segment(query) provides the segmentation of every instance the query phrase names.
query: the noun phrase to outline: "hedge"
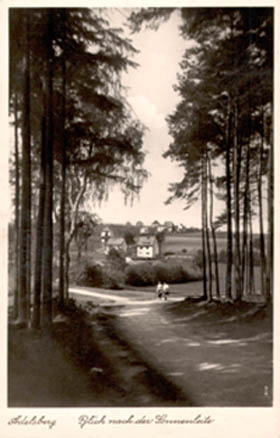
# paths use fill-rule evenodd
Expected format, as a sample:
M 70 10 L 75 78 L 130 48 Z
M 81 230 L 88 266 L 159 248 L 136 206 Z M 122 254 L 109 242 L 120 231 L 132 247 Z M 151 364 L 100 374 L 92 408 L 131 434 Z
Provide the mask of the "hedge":
M 125 270 L 125 280 L 126 284 L 134 286 L 142 286 L 155 285 L 158 281 L 170 283 L 182 283 L 195 280 L 199 280 L 202 278 L 200 270 L 196 269 L 195 267 L 188 263 L 176 260 L 168 260 L 168 261 L 140 262 L 127 266 Z
M 90 287 L 100 287 L 112 289 L 122 289 L 125 284 L 132 286 L 144 286 L 155 285 L 158 281 L 170 283 L 182 283 L 202 279 L 201 271 L 189 262 L 182 260 L 174 259 L 176 260 L 160 261 L 161 260 L 153 261 L 139 262 L 128 265 L 126 267 L 123 271 L 115 269 L 108 265 L 104 266 L 96 264 L 88 264 L 84 266 L 76 281 L 78 285 Z
M 100 265 L 96 264 L 91 264 L 93 265 L 86 264 L 82 269 L 76 280 L 76 284 L 81 286 L 94 287 L 100 287 L 112 289 L 122 289 L 124 285 L 125 279 L 123 272 L 113 269 L 109 267 L 104 267 Z

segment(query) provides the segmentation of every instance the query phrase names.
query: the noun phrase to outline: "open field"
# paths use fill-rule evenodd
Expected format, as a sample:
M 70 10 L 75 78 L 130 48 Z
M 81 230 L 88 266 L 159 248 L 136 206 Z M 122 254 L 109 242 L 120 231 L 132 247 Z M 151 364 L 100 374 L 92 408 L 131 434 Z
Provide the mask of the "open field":
M 202 241 L 201 237 L 198 232 L 194 234 L 171 235 L 167 235 L 165 241 L 163 245 L 163 253 L 169 252 L 180 253 L 185 252 L 188 254 L 194 255 L 198 249 L 202 249 Z M 218 252 L 219 251 L 226 248 L 227 241 L 225 237 L 217 237 Z

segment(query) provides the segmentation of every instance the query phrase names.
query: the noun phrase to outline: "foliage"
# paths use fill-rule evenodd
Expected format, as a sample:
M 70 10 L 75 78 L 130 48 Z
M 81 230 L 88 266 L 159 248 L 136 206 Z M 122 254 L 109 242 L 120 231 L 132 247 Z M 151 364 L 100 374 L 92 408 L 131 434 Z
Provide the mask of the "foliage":
M 122 73 L 131 67 L 137 67 L 132 58 L 136 51 L 129 40 L 122 36 L 120 29 L 112 28 L 105 16 L 105 10 L 97 8 L 36 8 L 9 8 L 10 72 L 9 107 L 21 137 L 21 197 L 20 202 L 22 223 L 19 231 L 21 236 L 20 252 L 21 256 L 19 299 L 15 304 L 25 325 L 29 324 L 33 314 L 33 324 L 37 329 L 41 325 L 49 329 L 52 321 L 52 292 L 53 260 L 58 258 L 53 242 L 53 218 L 60 222 L 59 260 L 60 264 L 60 297 L 62 301 L 67 295 L 70 259 L 70 246 L 75 235 L 80 253 L 96 225 L 83 212 L 86 200 L 100 201 L 106 200 L 111 186 L 117 184 L 127 201 L 138 195 L 144 182 L 148 175 L 144 167 L 143 137 L 145 129 L 141 122 L 133 116 L 122 86 Z M 37 217 L 37 247 L 35 261 L 35 273 L 34 302 L 31 304 L 31 281 L 30 230 L 36 228 L 35 217 Z M 106 274 L 107 284 L 117 284 L 115 270 Z M 18 185 L 15 192 L 19 195 Z
M 83 266 L 80 273 L 77 277 L 76 283 L 81 286 L 106 288 L 113 289 L 122 289 L 124 284 L 124 277 L 123 272 L 109 267 L 105 267 L 98 264 L 87 264 Z
M 193 261 L 194 265 L 200 268 L 201 270 L 203 266 L 203 251 L 200 249 L 198 249 L 193 259 Z M 222 251 L 224 251 L 223 249 Z
M 106 262 L 108 267 L 114 271 L 118 271 L 123 272 L 126 265 L 125 257 L 116 249 L 115 248 L 111 248 L 109 251 L 109 252 L 106 257 Z
M 103 287 L 110 289 L 120 290 L 124 288 L 125 278 L 123 271 L 106 267 L 105 268 L 103 272 L 104 277 L 103 278 Z
M 102 287 L 103 283 L 103 270 L 101 265 L 97 264 L 87 264 L 83 267 L 82 267 L 81 271 L 78 276 L 76 281 L 77 285 L 92 287 Z
M 132 233 L 134 232 L 130 230 L 132 229 L 129 229 L 125 231 L 124 237 L 125 241 L 128 246 L 131 245 L 135 244 L 135 233 Z
M 152 266 L 150 263 L 146 262 L 140 262 L 142 263 L 132 264 L 126 267 L 125 272 L 125 280 L 126 284 L 128 284 L 132 286 L 146 286 L 155 284 L 156 282 L 155 272 L 153 271 Z
M 245 291 L 242 276 L 253 273 L 249 266 L 253 263 L 250 246 L 252 218 L 257 210 L 261 236 L 262 282 L 262 292 L 270 299 L 273 266 L 273 254 L 271 249 L 273 241 L 273 167 L 272 163 L 273 149 L 272 139 L 273 89 L 273 8 L 202 8 L 141 8 L 130 15 L 131 26 L 134 31 L 139 31 L 144 23 L 154 30 L 174 12 L 181 16 L 180 30 L 183 37 L 190 41 L 182 59 L 175 89 L 180 99 L 174 111 L 167 119 L 172 141 L 164 155 L 177 163 L 185 171 L 180 181 L 170 184 L 170 196 L 166 203 L 179 199 L 183 201 L 186 210 L 201 197 L 202 209 L 203 253 L 197 255 L 197 265 L 203 264 L 204 278 L 204 298 L 212 299 L 212 272 L 211 259 L 215 259 L 215 276 L 218 281 L 218 271 L 215 229 L 225 223 L 227 228 L 227 258 L 226 292 L 228 300 L 232 298 L 232 265 L 237 287 L 236 299 L 240 299 Z M 269 239 L 265 248 L 263 234 L 263 175 L 268 179 Z M 218 189 L 220 199 L 226 203 L 225 213 L 215 221 L 213 215 L 214 206 L 213 201 Z M 217 178 L 212 169 L 216 163 L 224 166 L 224 173 Z M 209 222 L 213 242 L 210 244 Z M 269 255 L 266 261 L 265 249 Z M 268 269 L 264 268 L 267 261 Z M 233 235 L 233 222 L 235 230 Z
M 201 279 L 201 272 L 194 266 L 179 259 L 163 261 L 155 261 L 151 263 L 146 262 L 134 263 L 128 266 L 125 271 L 126 283 L 133 286 L 142 286 L 155 285 L 158 281 L 170 283 L 182 283 Z

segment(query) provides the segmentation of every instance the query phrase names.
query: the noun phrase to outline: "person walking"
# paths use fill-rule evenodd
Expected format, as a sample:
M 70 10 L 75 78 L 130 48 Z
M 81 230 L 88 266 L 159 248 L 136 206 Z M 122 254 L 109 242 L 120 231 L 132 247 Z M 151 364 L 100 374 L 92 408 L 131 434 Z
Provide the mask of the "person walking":
M 167 300 L 167 298 L 170 292 L 168 284 L 165 281 L 162 287 L 163 293 L 162 293 L 164 300 Z
M 163 288 L 161 282 L 158 282 L 156 289 L 156 293 L 158 298 L 160 299 L 162 298 Z

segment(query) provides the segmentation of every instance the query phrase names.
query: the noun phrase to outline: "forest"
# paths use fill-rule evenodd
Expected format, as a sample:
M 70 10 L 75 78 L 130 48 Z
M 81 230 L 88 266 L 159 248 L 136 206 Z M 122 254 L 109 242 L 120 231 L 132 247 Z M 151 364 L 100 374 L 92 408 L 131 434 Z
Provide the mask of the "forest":
M 148 177 L 144 162 L 145 157 L 143 140 L 146 128 L 133 114 L 124 92 L 121 79 L 124 71 L 137 67 L 133 60 L 136 50 L 120 30 L 112 27 L 102 9 L 64 8 L 10 8 L 9 13 L 9 113 L 13 135 L 13 150 L 11 154 L 10 180 L 13 191 L 13 224 L 15 232 L 12 251 L 15 265 L 15 287 L 13 293 L 13 322 L 20 327 L 40 328 L 48 332 L 52 328 L 54 295 L 53 274 L 54 257 L 59 261 L 58 299 L 62 309 L 68 299 L 70 248 L 76 232 L 87 222 L 96 220 L 85 212 L 86 200 L 106 202 L 110 187 L 117 185 L 127 201 L 139 194 Z M 258 222 L 261 278 L 261 293 L 267 303 L 272 302 L 273 280 L 274 155 L 273 145 L 273 8 L 141 8 L 131 12 L 127 20 L 132 32 L 140 32 L 145 25 L 155 30 L 174 13 L 179 13 L 181 37 L 194 43 L 184 53 L 174 87 L 181 99 L 167 119 L 171 142 L 163 156 L 176 162 L 184 172 L 183 178 L 170 186 L 170 195 L 167 204 L 178 198 L 186 210 L 195 202 L 201 202 L 203 291 L 202 300 L 239 302 L 255 292 L 253 253 L 253 222 Z M 221 226 L 225 226 L 227 241 L 225 282 L 220 284 L 216 234 Z M 219 217 L 215 216 L 215 198 L 224 201 L 224 211 Z M 36 234 L 35 251 L 32 251 L 32 234 Z M 217 175 L 217 166 L 224 171 Z
M 226 300 L 238 301 L 247 294 L 253 294 L 255 290 L 253 252 L 253 220 L 258 222 L 261 263 L 261 292 L 268 302 L 271 300 L 273 284 L 273 70 L 273 8 L 180 8 L 181 22 L 180 31 L 183 38 L 194 42 L 191 48 L 186 50 L 181 63 L 177 82 L 174 86 L 180 97 L 180 101 L 173 113 L 168 116 L 169 131 L 173 140 L 164 156 L 175 161 L 185 170 L 181 181 L 171 184 L 169 202 L 179 198 L 187 209 L 200 198 L 201 206 L 204 290 L 203 295 L 204 300 L 220 299 L 223 294 Z M 174 8 L 148 8 L 131 14 L 133 31 L 139 31 L 144 24 L 156 30 L 174 12 Z M 227 241 L 227 266 L 225 284 L 220 285 L 216 233 L 221 225 L 226 225 Z M 215 197 L 224 201 L 225 207 L 220 217 L 214 217 Z M 224 170 L 223 175 L 215 175 L 215 167 L 222 162 Z M 264 229 L 264 214 L 267 218 L 267 233 Z M 212 283 L 214 279 L 216 285 L 214 290 Z
M 69 248 L 77 228 L 85 219 L 81 211 L 86 195 L 97 201 L 106 198 L 109 185 L 118 184 L 127 199 L 138 192 L 147 175 L 143 165 L 142 140 L 144 129 L 140 121 L 131 117 L 128 103 L 123 96 L 120 79 L 122 71 L 135 65 L 130 59 L 135 50 L 128 41 L 122 38 L 119 30 L 111 28 L 100 10 L 76 9 L 12 8 L 9 12 L 10 52 L 10 115 L 13 119 L 14 135 L 14 150 L 11 177 L 14 188 L 15 224 L 16 235 L 14 252 L 16 259 L 16 284 L 14 298 L 14 315 L 19 326 L 43 327 L 47 330 L 51 327 L 53 290 L 52 278 L 54 251 L 59 251 L 59 299 L 62 306 L 67 295 L 69 258 Z M 31 260 L 31 230 L 36 228 L 36 248 L 34 260 Z M 54 221 L 57 231 L 54 238 Z M 55 249 L 53 239 L 57 239 Z

